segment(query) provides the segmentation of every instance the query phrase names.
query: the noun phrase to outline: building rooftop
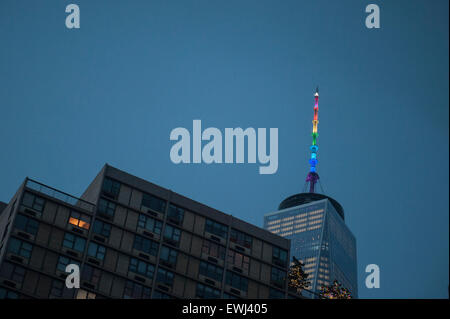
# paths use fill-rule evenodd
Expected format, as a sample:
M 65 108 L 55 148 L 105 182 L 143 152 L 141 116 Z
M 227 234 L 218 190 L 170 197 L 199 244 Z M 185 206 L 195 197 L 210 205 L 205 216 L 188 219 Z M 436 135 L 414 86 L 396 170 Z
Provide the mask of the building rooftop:
M 316 193 L 300 193 L 291 196 L 287 198 L 281 202 L 278 209 L 281 210 L 301 205 L 321 200 L 328 199 L 341 217 L 345 221 L 344 214 L 344 210 L 342 206 L 334 199 L 328 196 L 322 194 Z
M 243 232 L 249 232 L 265 240 L 281 247 L 285 247 L 289 246 L 289 241 L 282 237 L 274 234 L 260 227 L 256 226 L 230 214 L 225 213 L 216 209 L 184 196 L 169 189 L 160 186 L 109 165 L 106 163 L 103 169 L 105 175 L 111 177 L 131 186 L 137 187 L 141 190 L 152 194 L 156 194 L 165 199 L 170 199 L 170 201 L 204 216 L 210 216 L 219 221 L 225 224 L 227 224 Z

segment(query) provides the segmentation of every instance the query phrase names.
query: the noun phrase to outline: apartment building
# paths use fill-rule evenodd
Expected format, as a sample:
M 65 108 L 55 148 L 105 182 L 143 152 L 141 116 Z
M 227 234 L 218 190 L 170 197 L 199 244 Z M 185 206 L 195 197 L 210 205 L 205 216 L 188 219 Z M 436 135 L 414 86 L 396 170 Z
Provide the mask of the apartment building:
M 27 177 L 23 183 L 0 215 L 0 298 L 136 298 L 231 298 L 290 298 L 287 287 L 287 274 L 289 263 L 290 241 L 277 235 L 108 165 L 105 165 L 79 199 Z M 67 264 L 80 265 L 80 288 L 68 289 L 65 284 Z

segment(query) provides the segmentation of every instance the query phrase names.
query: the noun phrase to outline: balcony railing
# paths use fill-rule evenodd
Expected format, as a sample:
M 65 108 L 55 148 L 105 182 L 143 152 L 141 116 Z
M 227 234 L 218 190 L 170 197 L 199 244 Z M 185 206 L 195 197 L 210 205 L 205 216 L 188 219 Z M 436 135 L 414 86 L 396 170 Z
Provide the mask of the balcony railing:
M 93 204 L 68 194 L 45 185 L 39 182 L 29 179 L 28 178 L 25 186 L 28 188 L 54 198 L 69 204 L 76 207 L 86 210 L 90 212 L 94 212 L 96 206 Z

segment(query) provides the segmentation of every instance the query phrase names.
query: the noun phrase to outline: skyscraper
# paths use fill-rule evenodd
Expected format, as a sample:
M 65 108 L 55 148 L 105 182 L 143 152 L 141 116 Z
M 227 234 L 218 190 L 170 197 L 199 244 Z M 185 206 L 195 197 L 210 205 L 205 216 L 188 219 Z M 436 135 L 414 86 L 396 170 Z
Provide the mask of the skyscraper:
M 277 211 L 264 215 L 264 228 L 276 234 L 291 240 L 291 254 L 304 263 L 304 270 L 309 276 L 310 286 L 303 293 L 304 297 L 315 298 L 321 289 L 322 285 L 330 285 L 334 280 L 338 280 L 343 286 L 349 289 L 353 297 L 357 297 L 356 239 L 346 225 L 344 219 L 344 210 L 338 202 L 330 197 L 316 192 L 316 185 L 319 180 L 319 176 L 316 170 L 317 163 L 318 111 L 318 104 L 319 94 L 317 89 L 315 95 L 314 113 L 311 151 L 310 168 L 306 179 L 305 192 L 308 188 L 309 191 L 288 197 L 280 204 Z

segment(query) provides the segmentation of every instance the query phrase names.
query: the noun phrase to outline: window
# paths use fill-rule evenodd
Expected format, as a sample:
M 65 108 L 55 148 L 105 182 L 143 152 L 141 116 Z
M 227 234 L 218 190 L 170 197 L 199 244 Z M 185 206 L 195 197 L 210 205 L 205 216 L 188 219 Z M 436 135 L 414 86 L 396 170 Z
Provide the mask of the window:
M 209 219 L 206 220 L 205 231 L 226 239 L 227 238 L 228 228 L 226 225 L 216 222 L 213 221 Z
M 200 264 L 199 269 L 199 274 L 200 274 L 213 279 L 219 282 L 221 282 L 223 277 L 223 269 L 219 267 L 213 265 L 204 261 L 203 260 Z
M 252 242 L 252 237 L 242 232 L 238 231 L 234 229 L 231 229 L 230 236 L 230 241 L 247 248 L 251 248 Z
M 162 222 L 158 221 L 143 214 L 140 214 L 138 222 L 138 227 L 142 228 L 156 234 L 160 235 L 161 233 L 162 226 Z
M 96 299 L 96 294 L 82 289 L 78 289 L 76 299 Z
M 18 294 L 12 291 L 8 290 L 4 288 L 0 288 L 0 299 L 18 299 Z
M 100 199 L 99 201 L 98 208 L 98 212 L 108 216 L 113 217 L 115 212 L 116 204 L 107 200 L 103 199 Z
M 151 289 L 147 287 L 145 287 L 139 284 L 135 283 L 131 281 L 127 281 L 125 287 L 123 297 L 125 299 L 149 299 L 151 296 Z
M 88 249 L 88 256 L 90 256 L 100 260 L 103 260 L 105 256 L 106 248 L 103 246 L 93 242 L 90 242 Z
M 174 246 L 178 246 L 180 241 L 181 231 L 181 230 L 177 228 L 170 225 L 166 225 L 164 232 L 164 240 Z
M 84 281 L 88 281 L 89 282 L 95 286 L 99 283 L 101 275 L 101 270 L 98 269 L 89 265 L 85 264 L 83 267 L 83 270 L 81 276 Z
M 61 298 L 63 296 L 64 286 L 65 286 L 64 282 L 57 280 L 53 280 L 51 285 L 50 296 L 53 297 Z
M 64 256 L 59 256 L 57 266 L 57 270 L 58 270 L 65 273 L 66 271 L 66 266 L 70 264 L 74 264 L 80 266 L 80 263 L 77 261 Z
M 39 222 L 31 218 L 25 216 L 21 214 L 18 214 L 14 222 L 15 227 L 27 233 L 34 235 L 36 235 L 38 230 L 39 224 Z
M 235 296 L 224 292 L 223 295 L 223 299 L 241 299 Z
M 269 297 L 271 299 L 284 299 L 285 297 L 285 293 L 276 289 L 270 288 Z
M 93 232 L 102 236 L 109 238 L 111 230 L 111 225 L 99 220 L 95 220 L 93 227 Z
M 78 212 L 74 211 L 71 211 L 71 214 L 69 219 L 69 223 L 83 229 L 88 229 L 90 228 L 91 218 L 89 215 L 82 214 Z
M 284 288 L 285 284 L 286 272 L 274 267 L 272 267 L 271 276 L 271 284 L 275 286 L 280 288 Z
M 9 242 L 8 251 L 16 255 L 21 256 L 28 259 L 31 255 L 32 249 L 32 245 L 28 243 L 21 240 L 19 240 L 15 238 L 11 238 Z
M 181 208 L 171 204 L 169 207 L 168 216 L 169 220 L 174 223 L 179 225 L 182 223 L 184 216 L 184 209 Z
M 273 246 L 272 253 L 272 263 L 273 263 L 282 267 L 285 267 L 287 263 L 287 251 L 282 249 L 275 246 Z
M 171 272 L 162 268 L 158 268 L 157 278 L 157 282 L 160 283 L 164 284 L 171 287 L 173 284 L 174 274 Z
M 138 250 L 153 256 L 156 256 L 158 251 L 158 243 L 151 240 L 138 235 L 136 235 L 135 238 L 133 246 L 134 249 Z
M 75 250 L 82 253 L 84 250 L 86 241 L 84 238 L 74 235 L 70 233 L 65 233 L 64 239 L 63 242 L 63 247 L 64 247 Z
M 227 271 L 226 278 L 226 284 L 236 289 L 243 291 L 247 291 L 248 285 L 248 279 L 242 276 L 236 274 L 229 271 Z
M 170 295 L 163 293 L 159 291 L 155 290 L 152 297 L 154 299 L 173 299 Z
M 176 265 L 177 257 L 177 251 L 169 248 L 165 246 L 163 246 L 161 250 L 160 256 L 160 260 L 163 261 L 166 266 L 170 266 L 171 267 Z
M 146 277 L 153 280 L 155 268 L 153 265 L 137 259 L 135 258 L 131 258 L 130 261 L 129 268 L 129 272 L 135 273 Z
M 228 263 L 229 263 L 234 266 L 244 270 L 247 271 L 249 270 L 249 257 L 237 252 L 230 250 L 228 252 Z
M 102 190 L 105 195 L 110 197 L 115 198 L 118 196 L 120 190 L 121 184 L 118 182 L 108 178 L 105 178 L 104 181 L 103 185 Z
M 165 201 L 154 196 L 147 194 L 143 194 L 142 202 L 141 206 L 152 209 L 153 210 L 164 214 L 166 205 Z
M 218 244 L 211 242 L 207 240 L 203 240 L 202 251 L 204 253 L 212 257 L 217 258 L 221 260 L 225 260 L 225 254 L 226 248 Z
M 11 280 L 15 282 L 20 284 L 22 283 L 25 276 L 25 268 L 16 265 L 11 263 L 5 262 L 4 262 L 0 270 L 0 277 Z
M 27 192 L 25 192 L 23 197 L 22 204 L 27 207 L 30 208 L 31 208 L 37 211 L 42 212 L 45 204 L 45 200 L 42 198 Z
M 215 289 L 205 285 L 198 283 L 197 285 L 196 292 L 196 296 L 197 298 L 208 299 L 219 299 L 220 297 L 220 290 Z

